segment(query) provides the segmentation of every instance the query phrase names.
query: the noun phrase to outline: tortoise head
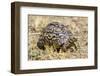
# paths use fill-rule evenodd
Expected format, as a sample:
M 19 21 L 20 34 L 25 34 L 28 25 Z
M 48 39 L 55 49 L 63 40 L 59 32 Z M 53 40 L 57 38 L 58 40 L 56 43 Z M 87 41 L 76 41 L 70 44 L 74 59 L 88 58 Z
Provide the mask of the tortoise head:
M 37 43 L 37 47 L 42 50 L 45 50 L 44 44 L 44 40 L 40 38 Z

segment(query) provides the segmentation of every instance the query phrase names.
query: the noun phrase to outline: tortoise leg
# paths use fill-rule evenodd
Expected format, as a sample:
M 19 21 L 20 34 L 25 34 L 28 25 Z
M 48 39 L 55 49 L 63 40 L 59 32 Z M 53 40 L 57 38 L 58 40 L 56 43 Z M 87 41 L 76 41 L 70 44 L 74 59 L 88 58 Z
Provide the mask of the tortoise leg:
M 65 45 L 64 44 L 61 48 L 62 51 L 65 52 L 67 51 L 67 49 Z
M 59 53 L 60 52 L 60 48 L 56 48 L 57 52 Z

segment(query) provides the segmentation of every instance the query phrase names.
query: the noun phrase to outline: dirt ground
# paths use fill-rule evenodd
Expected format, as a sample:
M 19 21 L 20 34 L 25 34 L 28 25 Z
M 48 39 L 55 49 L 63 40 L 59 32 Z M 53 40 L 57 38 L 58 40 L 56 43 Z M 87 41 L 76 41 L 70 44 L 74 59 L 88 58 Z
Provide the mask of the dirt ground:
M 63 16 L 65 17 L 59 16 L 44 16 L 28 15 L 28 60 L 50 60 L 65 59 L 74 59 L 87 58 L 88 56 L 88 19 L 87 17 L 83 17 L 67 16 Z M 73 52 L 67 51 L 66 52 L 60 51 L 59 53 L 52 51 L 54 49 L 52 48 L 47 47 L 46 51 L 42 50 L 41 50 L 37 47 L 37 43 L 39 36 L 40 35 L 43 28 L 47 26 L 48 22 L 49 23 L 51 22 L 59 22 L 69 27 L 67 28 L 72 31 L 70 32 L 74 33 L 73 34 L 77 39 L 77 43 L 76 43 L 78 50 Z

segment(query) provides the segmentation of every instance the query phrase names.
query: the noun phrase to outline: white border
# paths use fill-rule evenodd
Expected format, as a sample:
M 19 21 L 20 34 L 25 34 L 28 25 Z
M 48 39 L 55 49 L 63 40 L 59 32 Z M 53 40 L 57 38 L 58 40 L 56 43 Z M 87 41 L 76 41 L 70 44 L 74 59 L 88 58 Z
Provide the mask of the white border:
M 49 8 L 33 7 L 21 7 L 20 12 L 21 10 L 20 15 L 21 15 L 20 28 L 21 33 L 20 36 L 20 45 L 21 43 L 20 48 L 20 68 L 21 70 L 30 69 L 35 69 L 50 68 L 64 67 L 68 67 L 83 66 L 94 65 L 94 11 L 78 10 L 74 9 L 76 10 L 66 9 L 61 9 Z M 28 33 L 27 35 L 28 29 L 28 14 L 46 15 L 51 15 L 66 16 L 83 16 L 88 17 L 88 58 L 86 59 L 74 59 L 58 60 L 54 60 L 50 61 L 52 60 L 40 61 L 28 61 L 28 50 L 27 52 L 28 46 L 27 47 L 28 42 L 27 40 L 29 39 L 27 37 Z

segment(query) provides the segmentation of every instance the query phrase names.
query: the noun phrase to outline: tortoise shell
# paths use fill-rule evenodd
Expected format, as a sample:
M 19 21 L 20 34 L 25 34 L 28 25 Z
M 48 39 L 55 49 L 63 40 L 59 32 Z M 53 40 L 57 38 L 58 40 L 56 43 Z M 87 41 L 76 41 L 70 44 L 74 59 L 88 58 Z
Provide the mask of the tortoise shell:
M 67 49 L 71 48 L 73 45 L 75 48 L 76 50 L 77 48 L 75 44 L 75 42 L 78 40 L 73 36 L 72 32 L 68 29 L 68 27 L 58 22 L 51 22 L 53 23 L 49 23 L 42 31 L 37 43 L 38 48 L 43 49 L 41 50 L 45 50 L 45 45 L 49 46 L 50 48 L 51 46 L 55 49 L 53 50 L 59 52 L 61 48 L 63 51 L 67 51 Z

